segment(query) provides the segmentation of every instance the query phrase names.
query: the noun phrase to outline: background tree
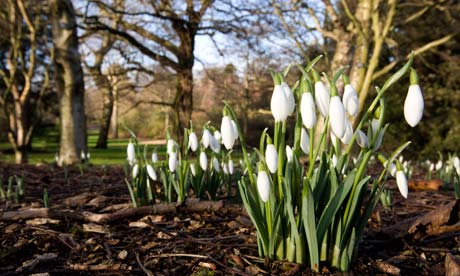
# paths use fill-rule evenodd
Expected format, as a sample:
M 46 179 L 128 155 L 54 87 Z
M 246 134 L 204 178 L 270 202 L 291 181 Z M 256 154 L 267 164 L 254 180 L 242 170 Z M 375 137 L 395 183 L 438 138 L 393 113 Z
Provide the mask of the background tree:
M 46 17 L 43 6 L 32 1 L 16 0 L 6 0 L 0 8 L 0 23 L 3 34 L 0 38 L 0 84 L 3 88 L 0 92 L 0 103 L 3 112 L 8 121 L 8 139 L 14 150 L 16 163 L 27 163 L 27 153 L 30 148 L 34 128 L 40 121 L 40 113 L 42 97 L 48 88 L 48 63 L 46 59 L 48 52 L 47 48 Z
M 52 26 L 54 54 L 55 75 L 56 89 L 59 96 L 60 124 L 60 145 L 58 165 L 66 165 L 80 162 L 80 156 L 81 152 L 87 153 L 87 139 L 86 118 L 84 104 L 84 86 L 83 73 L 80 61 L 80 55 L 78 49 L 78 43 L 76 19 L 72 3 L 70 0 L 48 0 Z

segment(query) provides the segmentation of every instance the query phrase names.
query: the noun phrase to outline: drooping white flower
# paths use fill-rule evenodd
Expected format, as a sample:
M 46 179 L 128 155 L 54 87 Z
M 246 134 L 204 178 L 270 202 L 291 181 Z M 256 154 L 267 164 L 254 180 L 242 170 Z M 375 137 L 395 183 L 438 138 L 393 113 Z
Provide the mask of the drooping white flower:
M 388 165 L 388 169 L 387 169 L 391 176 L 396 177 L 397 169 L 396 165 L 393 163 L 392 163 Z M 387 166 L 388 162 L 388 161 L 389 160 L 385 161 L 384 166 Z
M 300 109 L 303 125 L 308 129 L 310 129 L 315 125 L 316 121 L 316 113 L 315 104 L 313 98 L 312 93 L 307 92 L 302 94 L 301 101 Z
M 270 172 L 273 174 L 276 172 L 278 165 L 278 155 L 274 145 L 272 144 L 268 144 L 266 148 L 265 155 L 267 166 Z
M 167 154 L 169 154 L 173 152 L 174 150 L 175 152 L 176 142 L 172 139 L 168 139 L 167 144 Z
M 147 168 L 147 172 L 150 178 L 155 181 L 156 179 L 157 181 L 157 175 L 153 167 L 149 164 L 145 167 Z
M 286 157 L 288 162 L 291 163 L 293 160 L 293 153 L 292 148 L 288 145 L 286 145 Z
M 228 162 L 228 171 L 231 176 L 234 172 L 234 163 L 232 159 L 229 159 Z
M 368 148 L 369 146 L 369 144 L 368 139 L 366 135 L 363 131 L 359 130 L 356 133 L 356 140 L 358 144 L 361 148 Z
M 398 170 L 396 174 L 396 180 L 398 188 L 401 194 L 404 198 L 407 198 L 408 194 L 408 184 L 407 179 L 403 171 L 402 170 Z
M 348 145 L 352 137 L 353 133 L 353 128 L 351 122 L 347 119 L 345 119 L 345 131 L 344 136 L 340 138 L 343 144 Z
M 325 118 L 326 118 L 329 113 L 330 94 L 328 90 L 322 81 L 318 81 L 316 82 L 315 83 L 315 102 L 318 109 L 321 115 Z
M 189 135 L 188 143 L 188 147 L 194 152 L 198 149 L 198 140 L 197 136 L 195 132 L 191 132 Z
M 221 167 L 222 165 L 222 170 L 224 174 L 228 174 L 228 168 L 227 163 L 223 162 L 222 161 Z
M 438 171 L 442 169 L 443 163 L 440 159 L 436 164 L 435 167 L 436 171 Z
M 456 156 L 455 156 L 453 160 L 453 166 L 455 169 L 458 175 L 460 175 L 460 158 Z
M 282 86 L 280 85 L 275 85 L 271 100 L 271 111 L 273 116 L 275 120 L 275 122 L 282 122 L 286 120 L 289 114 L 289 111 L 290 107 L 286 95 Z
M 216 154 L 220 153 L 221 147 L 221 139 L 222 141 L 221 135 L 219 131 L 215 131 L 214 134 L 214 136 L 211 136 L 210 148 L 214 151 L 212 152 L 218 153 Z
M 343 137 L 345 130 L 345 121 L 346 117 L 344 107 L 339 96 L 334 96 L 330 98 L 329 114 L 330 122 L 332 129 L 332 130 L 337 137 Z
M 267 202 L 269 198 L 270 192 L 270 184 L 268 176 L 266 171 L 265 173 L 263 170 L 258 172 L 257 181 L 257 186 L 259 195 L 261 198 L 263 202 Z
M 346 110 L 351 116 L 355 116 L 357 114 L 359 105 L 359 100 L 356 91 L 352 85 L 347 83 L 344 87 L 343 99 L 343 103 Z
M 332 160 L 332 164 L 335 168 L 336 167 L 338 160 L 337 156 L 334 154 L 333 153 Z
M 208 129 L 204 129 L 203 132 L 202 136 L 202 140 L 201 141 L 205 149 L 209 147 L 211 145 L 212 137 L 212 136 Z
M 429 167 L 430 172 L 431 171 L 434 171 L 435 169 L 435 164 L 433 163 L 431 163 Z
M 215 156 L 212 161 L 213 165 L 213 169 L 217 172 L 218 172 L 220 171 L 219 162 L 217 158 Z
M 196 168 L 195 163 L 190 163 L 190 165 L 189 165 L 192 176 L 195 177 L 196 175 Z
M 200 154 L 199 160 L 200 164 L 200 166 L 204 172 L 205 170 L 206 172 L 208 164 L 208 160 L 205 152 L 203 150 Z
M 300 148 L 301 146 L 302 151 L 306 154 L 308 154 L 310 149 L 310 142 L 308 134 L 304 128 L 302 128 L 301 133 Z
M 133 165 L 135 162 L 136 157 L 135 154 L 135 149 L 134 145 L 131 141 L 128 143 L 127 150 L 127 159 L 130 165 Z
M 235 140 L 235 135 L 233 126 L 231 120 L 229 116 L 223 116 L 221 124 L 222 141 L 225 146 L 227 150 L 231 150 L 233 147 Z
M 290 115 L 294 112 L 295 108 L 295 100 L 294 95 L 289 87 L 286 82 L 282 82 L 281 85 L 283 89 L 287 100 L 288 114 L 289 115 Z
M 171 152 L 169 155 L 168 161 L 168 165 L 169 169 L 171 172 L 175 172 L 177 168 L 178 164 L 177 156 L 177 152 Z
M 155 164 L 157 161 L 158 163 L 158 154 L 155 152 L 153 152 L 151 158 L 152 162 Z
M 421 120 L 423 116 L 424 105 L 424 101 L 420 86 L 418 84 L 410 85 L 405 101 L 404 106 L 404 114 L 406 121 L 411 127 L 415 127 Z
M 132 173 L 132 177 L 133 179 L 137 177 L 139 172 L 139 168 L 138 164 L 136 164 L 133 166 Z

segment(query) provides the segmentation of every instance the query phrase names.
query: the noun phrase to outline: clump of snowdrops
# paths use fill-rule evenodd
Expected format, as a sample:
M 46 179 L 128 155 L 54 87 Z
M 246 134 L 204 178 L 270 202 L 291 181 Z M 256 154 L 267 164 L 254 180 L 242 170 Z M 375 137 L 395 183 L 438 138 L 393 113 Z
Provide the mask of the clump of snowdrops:
M 431 180 L 434 176 L 441 180 L 446 184 L 451 182 L 454 188 L 455 196 L 458 200 L 460 197 L 460 158 L 456 154 L 452 153 L 448 153 L 447 159 L 443 161 L 443 155 L 439 152 L 439 160 L 435 163 L 427 159 L 424 164 L 427 170 L 426 179 Z
M 408 196 L 407 179 L 397 157 L 410 142 L 402 143 L 390 156 L 384 156 L 379 149 L 388 126 L 385 122 L 385 104 L 384 95 L 392 85 L 410 72 L 410 84 L 404 107 L 404 116 L 409 125 L 413 127 L 419 123 L 423 114 L 423 99 L 416 72 L 411 68 L 413 57 L 380 87 L 376 87 L 377 95 L 359 120 L 357 126 L 353 128 L 350 119 L 358 115 L 359 104 L 357 93 L 341 70 L 331 77 L 323 73 L 323 79 L 314 67 L 320 56 L 305 67 L 298 66 L 302 73 L 301 78 L 290 87 L 284 80 L 291 67 L 279 73 L 273 73 L 274 89 L 271 101 L 271 110 L 275 121 L 272 134 L 267 129 L 261 134 L 259 146 L 250 155 L 237 120 L 237 116 L 229 105 L 225 105 L 222 126 L 230 120 L 236 123 L 237 136 L 240 140 L 244 159 L 245 173 L 239 181 L 240 194 L 250 217 L 256 228 L 259 253 L 263 257 L 300 263 L 307 263 L 314 271 L 319 271 L 320 262 L 347 272 L 354 257 L 365 226 L 382 193 L 383 185 L 389 173 L 393 174 L 403 198 Z M 378 178 L 371 178 L 367 173 L 367 166 L 373 157 L 385 166 Z M 288 144 L 286 119 L 290 116 L 295 116 L 295 128 L 288 131 L 294 133 L 293 144 Z M 341 77 L 344 82 L 344 90 L 341 97 L 336 84 Z M 222 139 L 233 140 L 235 133 L 222 132 Z
M 142 153 L 135 134 L 130 131 L 131 138 L 127 148 L 128 173 L 130 181 L 126 180 L 133 204 L 136 207 L 154 203 L 155 194 L 152 188 L 153 181 L 161 181 L 165 202 L 184 202 L 186 197 L 190 195 L 192 190 L 194 195 L 199 198 L 215 200 L 219 192 L 226 188 L 228 195 L 231 191 L 232 176 L 235 171 L 235 166 L 231 156 L 233 144 L 229 145 L 227 140 L 223 140 L 220 131 L 208 123 L 204 125 L 200 141 L 191 123 L 191 129 L 185 129 L 184 140 L 179 144 L 167 131 L 166 144 L 166 160 L 159 160 L 158 153 L 154 150 L 149 159 L 147 147 L 145 145 Z M 225 149 L 222 148 L 221 144 L 225 144 Z M 227 131 L 224 126 L 223 132 Z

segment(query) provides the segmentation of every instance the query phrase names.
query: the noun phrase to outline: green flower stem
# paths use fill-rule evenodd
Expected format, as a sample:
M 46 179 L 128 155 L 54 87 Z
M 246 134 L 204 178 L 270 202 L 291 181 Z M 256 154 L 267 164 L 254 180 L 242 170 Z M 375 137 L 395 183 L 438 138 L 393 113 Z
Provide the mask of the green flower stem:
M 356 192 L 356 188 L 366 170 L 367 166 L 367 164 L 372 154 L 372 150 L 367 150 L 364 155 L 363 159 L 361 161 L 360 165 L 356 174 L 351 193 L 345 210 L 343 223 L 346 223 L 350 212 L 352 202 Z
M 283 175 L 284 171 L 283 168 L 285 156 L 285 142 L 286 126 L 286 122 L 285 120 L 282 124 L 281 135 L 279 140 L 278 153 L 278 165 L 277 172 L 278 180 L 279 198 L 282 199 L 283 197 L 283 190 L 282 186 L 283 182 Z
M 316 147 L 316 150 L 315 150 L 310 162 L 308 169 L 307 175 L 307 179 L 311 179 L 312 174 L 314 170 L 314 162 L 316 159 L 323 146 L 323 142 L 325 147 L 325 138 L 328 130 L 329 120 L 329 116 L 327 116 L 327 117 L 324 121 L 324 126 L 323 131 L 321 135 L 319 143 Z M 313 150 L 311 147 L 310 152 L 314 151 Z

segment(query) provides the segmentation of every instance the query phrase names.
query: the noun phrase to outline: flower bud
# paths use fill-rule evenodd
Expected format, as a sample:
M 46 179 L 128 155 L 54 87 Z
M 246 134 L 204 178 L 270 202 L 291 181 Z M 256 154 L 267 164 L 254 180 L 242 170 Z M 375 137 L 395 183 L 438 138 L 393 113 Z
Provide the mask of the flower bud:
M 155 181 L 156 179 L 157 181 L 157 176 L 155 171 L 153 167 L 149 164 L 145 167 L 147 168 L 147 172 L 150 178 Z
M 345 132 L 345 111 L 342 103 L 339 96 L 333 96 L 330 100 L 329 114 L 330 122 L 332 129 L 332 130 L 337 137 L 343 137 L 343 136 Z
M 355 116 L 357 114 L 359 105 L 359 100 L 356 91 L 351 84 L 346 84 L 344 88 L 343 98 L 343 102 L 344 106 L 347 111 L 351 116 Z
M 286 94 L 282 86 L 280 85 L 275 85 L 271 100 L 271 111 L 274 118 L 275 122 L 282 122 L 286 120 L 289 114 L 290 107 L 288 101 L 289 101 L 286 96 Z
M 302 93 L 300 110 L 303 124 L 307 129 L 310 129 L 315 125 L 316 121 L 316 114 L 315 105 L 312 94 L 309 92 L 303 94 Z
M 195 163 L 190 163 L 190 170 L 193 177 L 197 176 L 196 175 L 196 170 Z
M 171 172 L 175 172 L 177 168 L 178 164 L 177 156 L 177 152 L 171 152 L 169 155 L 168 161 L 168 165 L 169 169 Z
M 304 128 L 302 128 L 301 133 L 301 135 L 300 146 L 302 150 L 305 154 L 308 154 L 310 149 L 310 142 L 308 134 Z
M 204 129 L 203 132 L 202 136 L 202 140 L 201 141 L 205 149 L 209 147 L 211 145 L 212 137 L 212 136 L 208 129 Z
M 347 119 L 345 119 L 345 131 L 344 135 L 339 139 L 341 140 L 343 144 L 348 145 L 352 137 L 353 133 L 353 128 L 351 122 Z
M 138 164 L 136 164 L 133 166 L 132 173 L 132 178 L 135 179 L 138 175 L 139 171 L 139 167 Z
M 361 148 L 368 148 L 369 146 L 369 144 L 368 139 L 366 135 L 363 131 L 359 130 L 356 133 L 356 140 L 358 144 Z
M 287 100 L 286 104 L 287 104 L 288 115 L 290 115 L 294 112 L 295 108 L 295 100 L 294 95 L 289 87 L 286 82 L 282 82 L 281 85 L 285 94 Z
M 221 126 L 222 140 L 227 150 L 228 150 L 232 149 L 235 141 L 235 135 L 233 126 L 231 120 L 229 116 L 223 116 Z
M 292 148 L 288 145 L 286 145 L 286 157 L 288 162 L 291 163 L 293 160 L 293 153 Z
M 215 156 L 212 161 L 213 161 L 213 168 L 216 172 L 220 172 L 220 169 L 218 160 Z
M 133 165 L 135 162 L 136 157 L 135 154 L 135 149 L 134 145 L 131 141 L 128 143 L 127 150 L 127 159 L 130 165 Z
M 154 163 L 158 162 L 158 154 L 155 152 L 153 152 L 151 158 L 153 163 L 156 164 Z
M 266 171 L 262 170 L 259 170 L 257 178 L 257 186 L 259 195 L 261 198 L 263 202 L 267 202 L 269 198 L 270 192 L 270 184 L 268 176 Z
M 319 80 L 315 82 L 315 102 L 318 109 L 321 115 L 325 118 L 326 118 L 329 112 L 330 95 L 328 90 L 322 81 Z
M 228 164 L 228 171 L 231 176 L 234 172 L 234 163 L 232 159 L 229 159 Z
M 206 172 L 208 164 L 208 160 L 205 152 L 203 150 L 200 154 L 199 163 L 200 161 L 200 166 L 204 172 L 205 170 Z
M 278 155 L 274 145 L 272 144 L 268 144 L 266 148 L 265 155 L 267 166 L 270 172 L 273 174 L 277 171 L 278 163 Z
M 411 127 L 415 127 L 421 120 L 423 116 L 424 105 L 424 101 L 421 89 L 418 83 L 418 77 L 415 70 L 411 69 L 411 84 L 408 91 L 405 101 L 404 106 L 404 114 L 406 121 Z
M 196 132 L 191 132 L 189 135 L 188 146 L 194 153 L 197 150 L 198 146 L 198 139 L 196 134 L 194 133 Z
M 408 186 L 407 179 L 403 171 L 402 170 L 398 170 L 396 174 L 396 180 L 398 188 L 401 194 L 404 198 L 407 198 L 408 194 Z
M 176 142 L 172 139 L 168 139 L 167 144 L 167 154 L 170 154 L 174 151 L 176 151 L 175 146 L 176 148 Z

